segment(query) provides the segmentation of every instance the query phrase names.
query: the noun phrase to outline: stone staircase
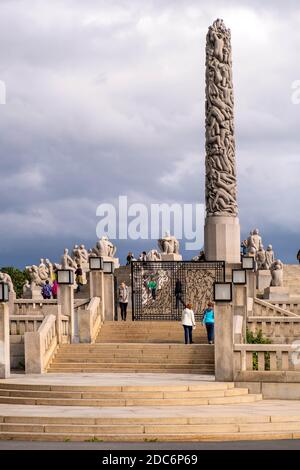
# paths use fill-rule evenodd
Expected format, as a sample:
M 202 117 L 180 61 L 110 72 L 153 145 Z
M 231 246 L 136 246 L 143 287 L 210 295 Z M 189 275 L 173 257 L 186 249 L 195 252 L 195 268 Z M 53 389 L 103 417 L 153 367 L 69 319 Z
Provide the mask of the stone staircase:
M 284 266 L 284 278 L 283 282 L 285 287 L 289 287 L 291 296 L 299 296 L 300 298 L 300 264 L 296 265 L 288 264 Z
M 214 349 L 212 345 L 188 345 L 133 343 L 99 343 L 95 344 L 83 344 L 61 345 L 47 371 L 51 373 L 65 372 L 119 372 L 136 372 L 183 373 L 214 374 Z
M 174 321 L 136 321 L 116 322 L 108 321 L 110 322 L 105 322 L 100 331 L 96 343 L 165 343 L 182 344 L 184 341 L 184 337 L 183 328 L 180 322 Z M 207 344 L 207 340 L 206 329 L 198 322 L 196 328 L 193 332 L 193 340 L 195 344 Z
M 56 385 L 19 384 L 0 383 L 0 403 L 17 405 L 70 406 L 101 407 L 105 408 L 116 407 L 143 407 L 168 406 L 189 406 L 251 403 L 262 400 L 261 394 L 249 394 L 247 388 L 236 388 L 233 383 L 200 382 L 190 385 L 162 385 L 144 386 L 140 385 L 118 386 Z
M 195 344 L 189 345 L 183 344 L 183 327 L 177 322 L 105 322 L 94 344 L 64 344 L 60 346 L 48 369 L 51 373 L 64 372 L 138 372 L 181 373 L 214 374 L 214 346 L 206 344 L 206 334 L 203 326 L 197 325 L 194 337 Z

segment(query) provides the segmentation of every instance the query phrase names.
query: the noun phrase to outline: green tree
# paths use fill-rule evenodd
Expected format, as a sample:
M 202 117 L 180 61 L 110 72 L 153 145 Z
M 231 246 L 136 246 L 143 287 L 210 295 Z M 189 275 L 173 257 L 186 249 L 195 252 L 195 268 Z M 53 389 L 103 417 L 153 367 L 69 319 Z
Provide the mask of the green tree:
M 261 329 L 257 330 L 255 335 L 251 330 L 247 329 L 246 334 L 246 340 L 248 344 L 270 344 L 273 342 L 268 338 L 264 337 Z M 253 352 L 253 368 L 254 370 L 258 370 L 258 352 Z M 270 354 L 269 352 L 265 352 L 265 370 L 270 370 Z
M 29 273 L 25 270 L 22 271 L 17 268 L 13 267 L 4 267 L 0 269 L 0 271 L 1 271 L 10 275 L 15 289 L 17 298 L 21 298 L 23 291 L 23 287 L 25 283 L 26 280 L 30 281 Z

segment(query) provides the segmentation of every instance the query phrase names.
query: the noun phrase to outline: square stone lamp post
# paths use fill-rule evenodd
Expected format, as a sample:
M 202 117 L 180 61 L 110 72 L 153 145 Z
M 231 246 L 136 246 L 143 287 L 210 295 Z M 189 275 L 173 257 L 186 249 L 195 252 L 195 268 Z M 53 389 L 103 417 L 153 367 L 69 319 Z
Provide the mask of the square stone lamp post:
M 62 314 L 68 316 L 70 319 L 70 335 L 71 343 L 74 343 L 77 328 L 75 324 L 74 303 L 74 270 L 70 269 L 58 269 L 57 272 L 57 281 L 59 285 L 59 303 L 61 304 L 61 308 Z
M 8 378 L 10 375 L 10 352 L 9 329 L 9 308 L 8 304 L 9 298 L 9 288 L 7 283 L 1 282 L 0 285 L 0 378 Z

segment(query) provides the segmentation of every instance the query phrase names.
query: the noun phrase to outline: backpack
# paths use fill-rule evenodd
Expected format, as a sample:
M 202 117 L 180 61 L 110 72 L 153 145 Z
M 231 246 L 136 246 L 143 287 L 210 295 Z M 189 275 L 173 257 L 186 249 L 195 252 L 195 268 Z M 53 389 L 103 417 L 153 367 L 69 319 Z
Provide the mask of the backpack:
M 46 297 L 50 297 L 51 295 L 51 288 L 49 284 L 47 286 L 47 284 L 42 287 L 42 293 L 41 291 L 43 298 L 44 296 Z

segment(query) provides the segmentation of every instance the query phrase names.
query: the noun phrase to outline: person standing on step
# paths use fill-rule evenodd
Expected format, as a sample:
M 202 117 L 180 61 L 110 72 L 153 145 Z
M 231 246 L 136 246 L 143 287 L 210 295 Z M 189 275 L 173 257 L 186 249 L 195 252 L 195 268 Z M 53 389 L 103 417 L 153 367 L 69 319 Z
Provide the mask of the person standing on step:
M 204 311 L 204 315 L 203 317 L 202 324 L 206 327 L 207 333 L 208 342 L 209 344 L 213 344 L 214 340 L 214 306 L 213 302 L 208 302 L 207 307 Z
M 192 333 L 193 329 L 195 329 L 196 325 L 195 320 L 194 313 L 192 309 L 192 304 L 188 303 L 185 309 L 183 310 L 182 315 L 182 323 L 184 330 L 185 344 L 191 344 L 193 343 L 192 338 Z
M 129 289 L 125 282 L 123 282 L 125 281 L 121 282 L 118 292 L 118 297 L 121 313 L 121 319 L 124 321 L 126 321 L 127 311 L 128 302 L 129 298 Z
M 81 267 L 80 264 L 77 264 L 77 268 L 75 272 L 77 288 L 76 291 L 76 293 L 79 293 L 80 291 L 81 286 L 83 286 L 83 272 Z
M 57 299 L 58 291 L 58 283 L 56 279 L 54 279 L 52 287 L 52 295 L 53 299 Z

